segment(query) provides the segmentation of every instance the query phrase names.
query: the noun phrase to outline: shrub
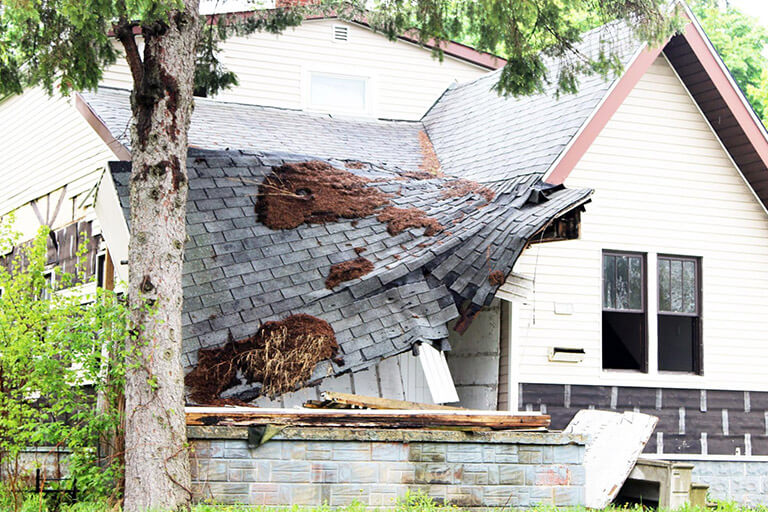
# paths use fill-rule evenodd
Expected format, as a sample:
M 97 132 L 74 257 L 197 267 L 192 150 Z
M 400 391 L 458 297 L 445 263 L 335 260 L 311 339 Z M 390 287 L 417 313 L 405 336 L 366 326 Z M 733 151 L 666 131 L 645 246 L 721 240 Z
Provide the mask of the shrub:
M 51 269 L 56 279 L 49 279 L 46 265 L 48 230 L 43 227 L 34 240 L 19 247 L 0 269 L 0 466 L 8 497 L 4 505 L 19 510 L 26 506 L 23 491 L 29 488 L 29 473 L 33 468 L 20 464 L 20 457 L 31 447 L 49 447 L 53 450 L 67 452 L 66 464 L 70 477 L 75 479 L 81 496 L 101 499 L 117 490 L 121 472 L 120 449 L 108 444 L 121 436 L 121 395 L 123 387 L 124 361 L 123 347 L 127 332 L 127 308 L 115 293 L 101 289 L 86 297 L 78 277 L 83 275 L 84 253 L 80 253 L 80 263 L 76 275 L 63 274 L 58 268 Z M 11 242 L 5 237 L 0 243 L 7 249 Z M 86 244 L 78 244 L 85 250 Z

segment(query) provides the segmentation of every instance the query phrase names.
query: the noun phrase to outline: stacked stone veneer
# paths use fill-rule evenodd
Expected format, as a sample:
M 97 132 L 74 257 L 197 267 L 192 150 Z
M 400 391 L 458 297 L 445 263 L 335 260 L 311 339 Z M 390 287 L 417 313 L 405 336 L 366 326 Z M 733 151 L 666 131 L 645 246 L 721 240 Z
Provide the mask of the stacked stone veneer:
M 434 497 L 437 501 L 467 507 L 533 506 L 538 504 L 581 505 L 584 497 L 584 437 L 550 432 L 484 432 L 469 434 L 461 432 L 307 428 L 287 428 L 260 447 L 249 448 L 246 428 L 190 427 L 190 436 L 195 450 L 192 459 L 194 488 L 197 500 L 209 500 L 219 503 L 241 503 L 259 505 L 346 505 L 356 501 L 368 506 L 391 506 L 408 492 L 422 492 Z

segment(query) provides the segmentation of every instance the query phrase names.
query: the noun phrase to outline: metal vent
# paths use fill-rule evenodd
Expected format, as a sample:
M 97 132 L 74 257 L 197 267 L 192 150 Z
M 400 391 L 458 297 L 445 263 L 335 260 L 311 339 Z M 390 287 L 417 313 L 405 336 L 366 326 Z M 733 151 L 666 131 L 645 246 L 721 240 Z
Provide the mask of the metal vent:
M 348 27 L 343 25 L 334 25 L 332 31 L 332 36 L 334 41 L 347 42 L 349 34 Z

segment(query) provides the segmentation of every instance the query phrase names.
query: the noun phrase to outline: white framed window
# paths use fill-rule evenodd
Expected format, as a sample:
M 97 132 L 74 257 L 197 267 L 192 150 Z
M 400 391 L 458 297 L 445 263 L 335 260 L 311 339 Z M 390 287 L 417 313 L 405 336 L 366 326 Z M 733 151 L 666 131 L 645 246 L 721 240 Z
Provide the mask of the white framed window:
M 321 71 L 308 71 L 305 75 L 305 107 L 310 110 L 332 113 L 367 116 L 373 115 L 372 100 L 372 80 L 369 76 L 340 74 Z

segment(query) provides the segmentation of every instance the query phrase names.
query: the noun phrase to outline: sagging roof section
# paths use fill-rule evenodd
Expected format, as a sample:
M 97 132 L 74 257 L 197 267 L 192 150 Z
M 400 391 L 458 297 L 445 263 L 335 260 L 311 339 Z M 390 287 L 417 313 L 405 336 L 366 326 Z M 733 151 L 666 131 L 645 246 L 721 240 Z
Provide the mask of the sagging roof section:
M 269 229 L 255 212 L 261 185 L 277 166 L 317 160 L 309 156 L 280 154 L 251 155 L 241 152 L 191 150 L 189 161 L 188 243 L 185 251 L 184 280 L 184 360 L 187 367 L 194 366 L 199 348 L 212 347 L 253 335 L 262 323 L 302 312 L 330 322 L 341 350 L 341 358 L 318 365 L 315 378 L 367 368 L 379 360 L 409 350 L 414 343 L 427 342 L 445 350 L 449 322 L 458 317 L 460 308 L 487 306 L 501 282 L 493 277 L 495 271 L 508 275 L 528 240 L 559 215 L 587 202 L 592 191 L 543 186 L 535 173 L 491 186 L 492 194 L 449 178 L 430 178 L 401 170 L 338 160 L 327 162 L 337 169 L 368 179 L 367 185 L 389 196 L 389 203 L 368 216 L 302 224 L 292 229 Z M 443 227 L 431 236 L 424 227 L 409 227 L 395 234 L 381 213 L 386 208 L 417 209 Z M 362 256 L 373 264 L 368 273 L 328 290 L 325 284 L 333 265 Z M 130 163 L 113 163 L 110 173 L 127 216 Z M 239 398 L 253 398 L 246 389 Z M 459 194 L 445 193 L 458 188 Z
M 194 148 L 217 150 L 235 149 L 256 152 L 260 151 L 310 154 L 320 158 L 355 159 L 387 166 L 419 169 L 423 157 L 419 142 L 419 132 L 424 129 L 421 123 L 405 121 L 359 120 L 296 110 L 224 102 L 195 97 L 195 107 L 189 132 L 189 145 Z M 130 91 L 102 86 L 98 91 L 81 93 L 81 97 L 121 144 L 130 150 Z

